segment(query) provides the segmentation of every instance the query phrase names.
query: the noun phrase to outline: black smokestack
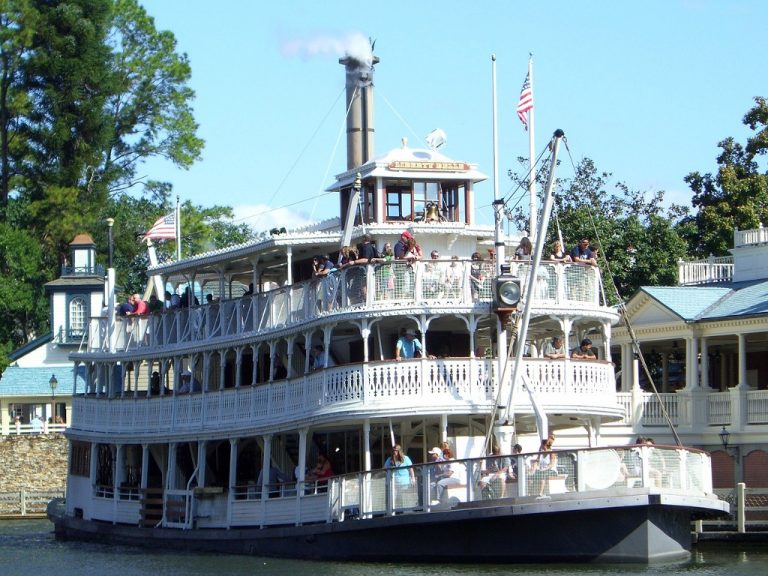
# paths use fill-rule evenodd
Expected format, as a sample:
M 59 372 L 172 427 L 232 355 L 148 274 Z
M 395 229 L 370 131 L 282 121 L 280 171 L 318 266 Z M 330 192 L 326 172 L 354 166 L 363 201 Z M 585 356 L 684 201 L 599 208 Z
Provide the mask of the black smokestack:
M 338 61 L 345 66 L 346 74 L 347 145 L 347 169 L 352 169 L 363 164 L 374 155 L 373 88 L 373 66 L 380 60 L 372 54 L 366 57 L 348 55 Z

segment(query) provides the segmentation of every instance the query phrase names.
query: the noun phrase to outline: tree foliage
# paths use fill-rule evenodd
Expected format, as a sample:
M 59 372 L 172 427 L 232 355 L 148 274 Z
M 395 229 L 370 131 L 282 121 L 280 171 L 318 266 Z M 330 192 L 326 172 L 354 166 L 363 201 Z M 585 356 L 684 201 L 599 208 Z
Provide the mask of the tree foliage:
M 115 217 L 114 263 L 125 286 L 138 290 L 145 281 L 146 257 L 137 235 L 145 231 L 159 214 L 169 212 L 170 185 L 141 181 L 137 198 L 126 194 L 137 190 L 136 171 L 143 161 L 160 155 L 185 169 L 198 159 L 204 143 L 197 137 L 191 104 L 194 94 L 187 84 L 192 73 L 186 55 L 178 53 L 173 33 L 156 30 L 153 20 L 135 0 L 0 0 L 0 219 L 3 248 L 0 287 L 5 324 L 0 331 L 0 346 L 9 350 L 46 331 L 47 303 L 43 283 L 57 277 L 73 236 L 84 231 L 93 235 L 106 260 L 106 217 Z M 200 242 L 221 233 L 210 221 L 200 230 Z M 30 270 L 28 252 L 37 248 L 35 266 Z M 232 232 L 224 222 L 223 230 Z
M 175 37 L 170 31 L 157 31 L 153 20 L 135 0 L 114 0 L 114 21 L 109 42 L 113 49 L 113 71 L 117 77 L 118 89 L 108 98 L 106 110 L 114 135 L 106 151 L 100 177 L 107 181 L 112 190 L 122 190 L 135 184 L 136 169 L 143 160 L 152 157 L 163 157 L 183 168 L 188 168 L 199 158 L 203 147 L 203 141 L 195 135 L 198 126 L 194 119 L 191 104 L 194 94 L 187 84 L 191 77 L 191 68 L 186 54 L 177 54 Z
M 760 169 L 759 163 L 760 157 L 768 153 L 768 105 L 765 98 L 756 97 L 754 107 L 744 116 L 743 123 L 756 132 L 743 147 L 732 138 L 726 138 L 718 144 L 721 152 L 717 159 L 718 170 L 715 174 L 692 172 L 684 178 L 693 192 L 692 206 L 698 211 L 682 221 L 691 253 L 698 257 L 726 255 L 733 242 L 733 231 L 756 228 L 768 221 L 768 174 Z
M 610 173 L 600 172 L 588 157 L 577 166 L 573 177 L 558 178 L 554 201 L 553 214 L 546 236 L 545 258 L 551 253 L 551 245 L 561 234 L 567 252 L 584 236 L 600 249 L 599 263 L 603 274 L 604 289 L 609 301 L 615 303 L 630 296 L 642 285 L 655 284 L 675 284 L 677 277 L 677 261 L 685 255 L 685 243 L 670 220 L 670 214 L 662 207 L 663 193 L 658 191 L 649 198 L 641 192 L 632 190 L 621 181 L 609 187 Z M 516 208 L 513 215 L 515 222 L 521 230 L 526 227 L 527 216 L 521 208 Z M 509 176 L 527 190 L 526 179 L 510 171 Z M 547 175 L 546 170 L 538 175 L 541 191 Z

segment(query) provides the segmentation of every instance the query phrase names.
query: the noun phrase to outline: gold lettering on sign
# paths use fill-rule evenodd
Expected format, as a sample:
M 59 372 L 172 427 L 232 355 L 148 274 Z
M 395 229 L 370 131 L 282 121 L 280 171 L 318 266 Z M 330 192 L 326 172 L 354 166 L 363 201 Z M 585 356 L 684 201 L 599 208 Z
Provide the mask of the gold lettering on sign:
M 470 169 L 468 164 L 460 162 L 446 162 L 424 161 L 392 161 L 388 167 L 391 170 L 411 170 L 434 171 L 466 171 Z

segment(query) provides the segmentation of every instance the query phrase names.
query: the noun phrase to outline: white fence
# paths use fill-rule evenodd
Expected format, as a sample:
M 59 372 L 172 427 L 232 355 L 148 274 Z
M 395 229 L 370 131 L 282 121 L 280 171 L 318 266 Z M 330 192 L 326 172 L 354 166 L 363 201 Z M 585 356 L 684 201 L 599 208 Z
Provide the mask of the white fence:
M 52 491 L 30 491 L 22 490 L 17 492 L 10 492 L 0 493 L 0 516 L 23 516 L 32 515 L 39 516 L 45 514 L 47 505 L 52 499 L 64 497 L 64 490 Z

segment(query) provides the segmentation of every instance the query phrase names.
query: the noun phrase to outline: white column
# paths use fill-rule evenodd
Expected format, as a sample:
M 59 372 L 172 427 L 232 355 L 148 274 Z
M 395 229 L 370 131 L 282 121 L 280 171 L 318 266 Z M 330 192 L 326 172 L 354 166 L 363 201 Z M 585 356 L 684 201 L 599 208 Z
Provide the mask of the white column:
M 700 383 L 702 388 L 708 391 L 710 385 L 709 368 L 708 341 L 706 337 L 701 337 L 701 352 Z
M 149 462 L 149 458 L 151 457 L 148 444 L 142 444 L 142 456 L 140 488 L 145 490 L 148 486 Z
M 293 352 L 295 340 L 295 336 L 291 335 L 286 338 L 287 346 L 287 357 L 286 361 L 287 363 L 286 370 L 286 378 L 291 379 L 293 376 Z
M 228 349 L 223 349 L 219 351 L 219 381 L 218 390 L 224 390 L 225 380 L 226 356 Z
M 270 486 L 269 488 L 270 474 L 269 474 L 271 463 L 271 454 L 272 434 L 267 434 L 263 436 L 263 447 L 262 470 L 261 476 L 262 478 L 262 485 L 259 487 L 262 495 L 262 501 L 269 494 Z
M 227 526 L 231 526 L 232 522 L 233 503 L 235 499 L 237 472 L 237 459 L 239 438 L 229 438 L 230 446 L 229 477 L 227 516 Z
M 698 340 L 695 336 L 686 339 L 686 389 L 694 389 L 699 387 L 698 368 Z
M 202 488 L 206 486 L 206 470 L 207 466 L 206 457 L 206 453 L 207 441 L 202 440 L 198 442 L 197 459 L 198 460 L 197 464 L 198 473 L 197 471 L 198 486 Z
M 177 444 L 172 442 L 168 446 L 168 460 L 167 464 L 165 488 L 168 490 L 176 488 L 176 471 L 177 449 Z
M 113 484 L 114 489 L 113 496 L 115 500 L 119 499 L 120 486 L 124 475 L 124 456 L 125 446 L 122 444 L 117 444 L 115 452 L 115 460 Z
M 287 279 L 287 283 L 289 286 L 293 284 L 292 267 L 292 249 L 291 245 L 286 247 Z
M 447 431 L 447 427 L 448 423 L 447 414 L 444 413 L 440 415 L 440 435 L 441 441 L 448 441 Z
M 241 373 L 242 369 L 242 362 L 243 348 L 242 346 L 238 346 L 235 351 L 236 351 L 235 372 L 235 388 L 240 388 L 242 384 L 242 377 Z
M 363 340 L 364 363 L 369 363 L 369 343 L 371 332 L 371 330 L 368 326 L 367 319 L 363 319 L 363 322 L 361 332 L 362 342 Z
M 363 425 L 363 444 L 364 466 L 364 471 L 371 471 L 371 461 L 370 438 L 370 419 L 365 419 Z
M 309 429 L 307 428 L 299 429 L 299 439 L 298 474 L 297 482 L 304 482 L 306 468 L 307 444 L 307 440 Z
M 662 355 L 662 392 L 665 393 L 669 392 L 669 356 L 665 351 Z
M 748 386 L 746 374 L 746 335 L 742 333 L 737 335 L 738 339 L 738 386 L 741 388 L 747 388 Z

